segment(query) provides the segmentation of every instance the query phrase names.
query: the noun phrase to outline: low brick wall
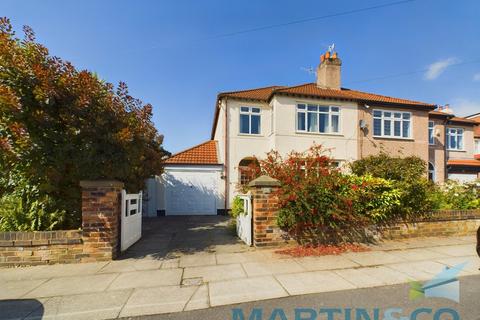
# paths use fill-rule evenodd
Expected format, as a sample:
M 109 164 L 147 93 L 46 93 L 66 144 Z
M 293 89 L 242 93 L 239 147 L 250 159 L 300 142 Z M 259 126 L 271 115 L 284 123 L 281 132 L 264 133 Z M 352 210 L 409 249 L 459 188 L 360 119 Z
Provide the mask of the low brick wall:
M 480 226 L 480 210 L 445 210 L 433 212 L 422 219 L 416 221 L 406 222 L 402 222 L 386 227 L 377 227 L 373 226 L 359 233 L 360 237 L 374 237 L 380 239 L 400 239 L 418 237 L 449 236 L 457 236 L 474 235 Z M 294 240 L 284 231 L 279 228 L 276 223 L 279 207 L 278 198 L 276 192 L 280 186 L 280 182 L 267 176 L 262 176 L 248 183 L 252 194 L 252 202 L 253 212 L 252 231 L 253 245 L 256 247 L 276 247 L 294 243 Z M 315 241 L 321 241 L 318 236 L 314 233 L 306 235 L 309 237 L 315 236 Z
M 0 266 L 36 265 L 41 264 L 64 263 L 70 263 L 81 262 L 85 256 L 83 246 L 82 235 L 82 231 L 76 230 L 69 230 L 65 231 L 22 232 L 0 232 Z
M 418 237 L 447 236 L 459 236 L 474 235 L 480 226 L 480 210 L 444 210 L 434 212 L 428 217 L 414 222 L 404 223 L 399 223 L 382 230 L 382 237 L 388 239 L 400 239 Z
M 69 263 L 107 261 L 117 258 L 120 250 L 120 228 L 121 192 L 124 186 L 122 182 L 108 180 L 100 181 L 84 181 L 80 182 L 82 189 L 82 230 L 23 232 L 0 232 L 0 266 L 16 266 L 61 263 Z

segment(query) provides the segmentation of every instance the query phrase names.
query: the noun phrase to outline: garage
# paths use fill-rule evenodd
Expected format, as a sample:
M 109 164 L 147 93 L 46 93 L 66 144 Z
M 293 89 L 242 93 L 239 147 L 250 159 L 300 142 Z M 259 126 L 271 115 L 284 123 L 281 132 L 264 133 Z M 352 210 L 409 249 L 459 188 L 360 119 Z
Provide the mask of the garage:
M 164 173 L 147 181 L 146 202 L 144 206 L 147 216 L 165 216 L 204 215 L 215 215 L 224 213 L 224 194 L 223 165 L 218 162 L 217 145 L 216 141 L 211 140 L 173 155 L 169 159 L 165 161 Z
M 448 161 L 447 165 L 448 175 L 448 179 L 457 181 L 462 183 L 471 182 L 475 181 L 476 179 L 480 178 L 480 160 L 473 159 L 457 160 L 459 159 L 452 160 L 454 159 Z

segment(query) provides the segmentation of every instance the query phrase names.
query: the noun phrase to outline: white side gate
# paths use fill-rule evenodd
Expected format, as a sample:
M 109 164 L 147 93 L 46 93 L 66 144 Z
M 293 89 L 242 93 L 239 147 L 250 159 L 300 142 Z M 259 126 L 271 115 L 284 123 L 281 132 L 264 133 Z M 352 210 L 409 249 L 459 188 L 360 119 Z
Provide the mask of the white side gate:
M 121 251 L 125 251 L 127 249 L 141 238 L 142 230 L 142 192 L 135 194 L 127 194 L 125 190 L 122 190 L 121 220 Z
M 237 217 L 236 225 L 237 233 L 238 237 L 242 240 L 248 245 L 251 246 L 252 244 L 252 215 L 251 194 L 250 193 L 246 194 L 241 194 L 237 196 L 243 200 L 243 204 L 244 212 Z

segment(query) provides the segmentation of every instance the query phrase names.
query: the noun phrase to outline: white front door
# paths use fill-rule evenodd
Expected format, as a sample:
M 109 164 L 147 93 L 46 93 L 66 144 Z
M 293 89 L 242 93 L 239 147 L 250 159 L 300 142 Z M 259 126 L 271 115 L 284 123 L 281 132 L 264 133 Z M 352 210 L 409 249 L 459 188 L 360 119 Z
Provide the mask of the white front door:
M 218 172 L 212 171 L 200 171 L 167 171 L 164 176 L 165 182 L 166 215 L 216 215 L 216 205 L 218 190 L 217 191 L 218 179 Z

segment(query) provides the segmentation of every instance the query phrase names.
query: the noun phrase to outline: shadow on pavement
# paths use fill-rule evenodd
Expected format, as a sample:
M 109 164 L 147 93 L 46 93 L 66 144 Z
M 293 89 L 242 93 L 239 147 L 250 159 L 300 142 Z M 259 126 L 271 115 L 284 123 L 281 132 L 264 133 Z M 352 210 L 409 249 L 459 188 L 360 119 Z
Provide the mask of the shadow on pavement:
M 44 313 L 44 309 L 43 305 L 39 300 L 33 299 L 18 299 L 14 300 L 0 300 L 0 320 L 37 319 L 42 319 Z

